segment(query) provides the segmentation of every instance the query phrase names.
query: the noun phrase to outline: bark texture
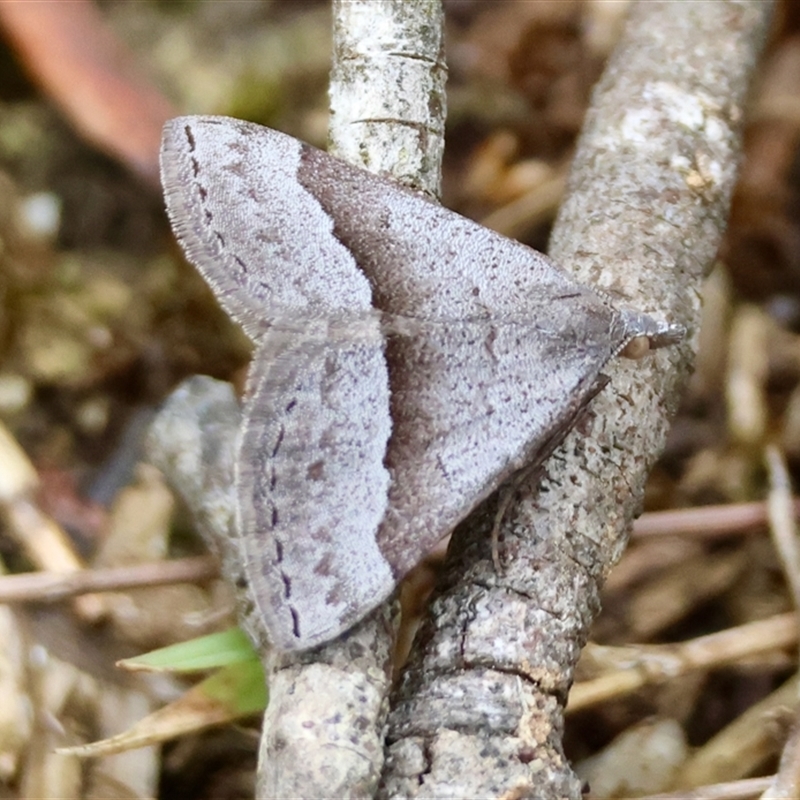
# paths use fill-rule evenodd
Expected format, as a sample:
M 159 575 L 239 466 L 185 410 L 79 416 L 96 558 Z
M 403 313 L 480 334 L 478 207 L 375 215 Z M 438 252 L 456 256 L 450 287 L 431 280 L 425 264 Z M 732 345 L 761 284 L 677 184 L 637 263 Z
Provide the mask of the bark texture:
M 748 86 L 766 36 L 771 5 L 757 0 L 681 4 L 649 1 L 633 6 L 622 40 L 597 87 L 573 167 L 568 193 L 553 233 L 550 255 L 585 281 L 600 286 L 624 303 L 686 325 L 691 334 L 681 346 L 665 349 L 641 361 L 618 361 L 608 370 L 612 380 L 541 473 L 522 487 L 501 528 L 501 554 L 506 570 L 499 576 L 492 565 L 488 532 L 493 522 L 489 503 L 459 527 L 450 550 L 447 585 L 442 590 L 394 701 L 390 718 L 387 764 L 381 790 L 382 797 L 580 797 L 581 787 L 564 757 L 561 745 L 563 711 L 576 662 L 598 608 L 598 594 L 605 577 L 624 549 L 633 518 L 640 510 L 647 473 L 664 445 L 668 426 L 693 361 L 703 278 L 713 262 L 725 225 L 741 147 L 741 123 Z
M 442 0 L 337 0 L 334 4 L 334 59 L 331 76 L 330 152 L 347 161 L 435 197 L 439 195 L 444 141 L 446 65 L 444 59 Z

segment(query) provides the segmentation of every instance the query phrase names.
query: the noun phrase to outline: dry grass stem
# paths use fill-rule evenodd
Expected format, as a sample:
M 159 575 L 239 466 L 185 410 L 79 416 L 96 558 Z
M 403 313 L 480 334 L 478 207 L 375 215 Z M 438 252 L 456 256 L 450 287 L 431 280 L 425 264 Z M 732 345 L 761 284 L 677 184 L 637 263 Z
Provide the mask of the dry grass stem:
M 761 796 L 761 800 L 795 800 L 800 794 L 800 727 L 798 727 L 796 718 L 793 730 L 786 742 L 781 757 L 778 770 L 769 786 Z
M 85 565 L 77 554 L 68 535 L 53 519 L 41 511 L 35 502 L 35 492 L 38 487 L 38 477 L 33 466 L 20 446 L 6 428 L 0 423 L 0 504 L 6 520 L 8 530 L 36 566 L 47 571 L 67 573 L 83 570 Z M 101 598 L 95 595 L 86 594 L 75 600 L 76 611 L 86 619 L 97 619 L 104 614 L 105 608 Z
M 481 220 L 482 224 L 507 236 L 518 237 L 523 235 L 548 219 L 554 216 L 565 190 L 568 171 L 567 164 L 524 194 L 492 212 Z
M 590 706 L 629 694 L 647 685 L 676 679 L 692 671 L 714 669 L 777 650 L 783 650 L 796 646 L 798 639 L 797 614 L 793 612 L 758 621 L 673 645 L 648 645 L 613 647 L 591 643 L 585 648 L 581 663 L 587 662 L 587 668 L 606 672 L 595 678 L 577 682 L 571 689 L 567 711 L 572 713 Z
M 728 780 L 747 777 L 778 754 L 786 727 L 786 717 L 796 705 L 800 678 L 795 675 L 764 699 L 752 705 L 738 717 L 698 749 L 686 763 L 681 772 L 679 787 L 687 789 Z
M 54 602 L 73 596 L 92 592 L 117 591 L 134 588 L 182 583 L 199 583 L 218 577 L 219 567 L 217 559 L 208 555 L 188 558 L 109 568 L 83 569 L 72 573 L 40 572 L 0 576 L 0 603 L 43 602 Z
M 791 483 L 783 454 L 775 445 L 768 445 L 765 451 L 765 459 L 769 477 L 770 487 L 767 504 L 770 532 L 781 562 L 787 583 L 790 588 L 795 607 L 800 610 L 800 550 L 798 546 L 797 531 L 795 523 Z
M 640 798 L 640 800 L 750 800 L 759 796 L 769 785 L 772 779 L 768 777 L 759 777 L 727 782 L 704 786 L 690 790 L 683 790 L 676 792 L 661 793 Z
M 663 536 L 690 536 L 702 539 L 711 539 L 752 532 L 766 527 L 768 523 L 767 503 L 763 501 L 745 503 L 703 506 L 644 513 L 634 524 L 632 537 L 641 538 Z M 800 500 L 793 499 L 791 512 L 794 517 L 800 516 Z

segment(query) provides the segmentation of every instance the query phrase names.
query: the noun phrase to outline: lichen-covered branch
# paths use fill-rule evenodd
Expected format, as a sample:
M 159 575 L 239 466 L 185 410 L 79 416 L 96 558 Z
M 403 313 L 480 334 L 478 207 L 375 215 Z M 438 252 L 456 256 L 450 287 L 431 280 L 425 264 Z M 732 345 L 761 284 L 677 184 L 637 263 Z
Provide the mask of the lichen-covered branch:
M 580 784 L 570 770 L 561 747 L 562 714 L 576 661 L 598 607 L 598 595 L 605 576 L 624 548 L 632 519 L 640 509 L 646 475 L 660 451 L 694 356 L 692 335 L 679 347 L 666 349 L 642 361 L 617 363 L 609 370 L 612 380 L 539 476 L 533 476 L 504 520 L 501 538 L 502 575 L 494 570 L 490 550 L 491 506 L 487 505 L 460 527 L 451 547 L 448 584 L 438 600 L 390 715 L 389 752 L 382 793 L 385 797 L 488 796 L 552 798 L 580 796 Z M 765 39 L 772 4 L 758 0 L 676 4 L 650 1 L 634 6 L 622 40 L 596 91 L 574 163 L 569 191 L 552 236 L 551 255 L 566 268 L 619 297 L 619 302 L 683 323 L 695 334 L 699 319 L 701 287 L 722 237 L 741 147 L 741 123 L 748 86 Z

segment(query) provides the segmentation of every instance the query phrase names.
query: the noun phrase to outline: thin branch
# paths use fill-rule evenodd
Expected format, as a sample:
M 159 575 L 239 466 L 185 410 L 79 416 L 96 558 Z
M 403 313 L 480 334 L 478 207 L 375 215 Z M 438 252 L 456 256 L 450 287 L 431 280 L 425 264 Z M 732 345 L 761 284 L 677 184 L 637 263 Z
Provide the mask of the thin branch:
M 717 669 L 747 659 L 796 646 L 798 639 L 797 613 L 791 612 L 672 645 L 636 645 L 624 647 L 612 647 L 590 644 L 584 651 L 584 657 L 588 657 L 593 667 L 606 666 L 598 676 L 575 684 L 570 691 L 567 713 L 572 713 L 594 705 L 627 695 L 647 685 L 673 680 L 693 671 Z
M 796 610 L 800 608 L 800 549 L 797 536 L 791 490 L 791 481 L 783 453 L 774 445 L 768 445 L 765 450 L 765 461 L 769 478 L 770 488 L 767 504 L 771 535 L 781 562 L 786 580 L 791 592 Z
M 731 504 L 674 509 L 643 514 L 634 524 L 632 536 L 639 539 L 662 536 L 691 536 L 704 540 L 746 533 L 765 528 L 768 524 L 767 502 L 762 501 L 747 503 Z M 791 512 L 796 519 L 800 514 L 800 500 L 794 498 Z
M 0 604 L 30 602 L 56 602 L 72 596 L 93 592 L 120 591 L 129 589 L 180 583 L 199 583 L 219 576 L 219 565 L 217 559 L 207 556 L 195 557 L 101 569 L 89 569 L 66 573 L 60 572 L 35 572 L 0 576 Z
M 442 10 L 440 0 L 343 0 L 334 3 L 334 59 L 331 82 L 330 151 L 342 158 L 436 197 L 439 189 L 445 113 Z M 265 660 L 271 695 L 260 746 L 257 797 L 371 797 L 376 790 L 383 763 L 383 738 L 390 686 L 395 610 L 391 604 L 372 613 L 343 639 L 301 656 L 272 653 Z

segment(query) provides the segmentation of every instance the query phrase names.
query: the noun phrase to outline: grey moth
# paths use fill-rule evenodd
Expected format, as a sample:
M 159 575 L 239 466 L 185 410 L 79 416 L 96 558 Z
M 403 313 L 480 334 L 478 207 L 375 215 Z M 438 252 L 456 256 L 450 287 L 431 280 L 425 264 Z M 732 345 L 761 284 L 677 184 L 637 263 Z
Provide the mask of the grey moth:
M 614 306 L 609 299 L 580 284 L 538 252 L 495 233 L 423 197 L 268 128 L 225 117 L 173 118 L 164 128 L 160 168 L 168 213 L 178 241 L 232 318 L 255 342 L 237 447 L 235 486 L 238 536 L 251 592 L 273 645 L 286 651 L 310 648 L 338 636 L 391 594 L 398 580 L 466 514 L 522 466 L 545 459 L 605 381 L 600 370 L 635 337 L 648 337 L 652 347 L 677 342 L 682 330 Z

